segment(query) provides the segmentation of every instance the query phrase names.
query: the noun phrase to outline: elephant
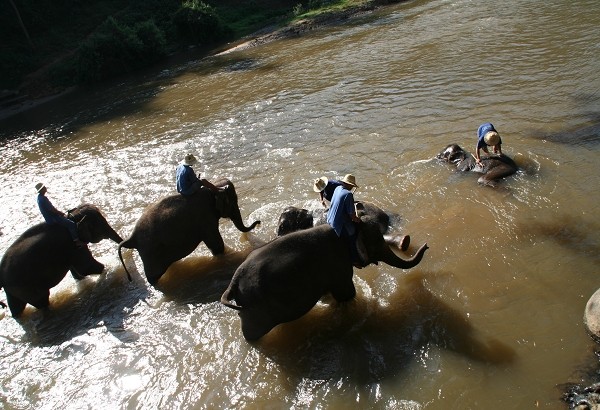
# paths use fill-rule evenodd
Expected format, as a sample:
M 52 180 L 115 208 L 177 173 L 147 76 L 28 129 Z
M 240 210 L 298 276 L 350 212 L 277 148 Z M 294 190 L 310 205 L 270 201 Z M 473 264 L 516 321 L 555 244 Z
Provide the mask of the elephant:
M 219 218 L 230 218 L 240 232 L 248 232 L 261 222 L 255 220 L 248 228 L 244 225 L 238 205 L 237 195 L 233 183 L 227 179 L 221 178 L 213 184 L 223 190 L 217 193 L 204 187 L 195 193 L 187 196 L 177 194 L 165 197 L 146 208 L 137 222 L 130 237 L 119 244 L 118 251 L 121 262 L 127 271 L 121 252 L 121 248 L 137 249 L 142 260 L 145 274 L 149 283 L 154 286 L 172 263 L 189 255 L 203 241 L 214 256 L 224 253 L 225 248 L 223 239 L 219 231 Z
M 311 212 L 305 209 L 290 206 L 285 208 L 278 220 L 277 236 L 281 236 L 299 230 L 326 223 L 326 211 L 320 209 Z M 390 215 L 373 203 L 361 201 L 355 201 L 355 207 L 361 214 L 370 216 L 375 219 L 380 231 L 388 245 L 397 247 L 404 251 L 408 248 L 410 241 L 410 235 L 396 236 L 386 235 L 388 231 L 390 223 Z
M 32 226 L 16 239 L 6 251 L 0 263 L 0 287 L 5 289 L 8 306 L 14 318 L 19 317 L 28 303 L 40 310 L 49 306 L 49 290 L 58 284 L 70 269 L 73 277 L 77 280 L 83 279 L 86 275 L 101 274 L 105 266 L 93 257 L 87 246 L 77 246 L 66 228 L 57 224 L 49 224 L 44 222 Z M 103 239 L 110 239 L 117 243 L 121 242 L 122 238 L 109 224 L 99 209 L 92 204 L 83 204 L 69 211 L 67 217 L 77 223 L 80 242 L 86 243 L 97 243 Z
M 509 176 L 517 172 L 518 168 L 514 161 L 509 157 L 503 154 L 497 155 L 495 154 L 480 158 L 483 165 L 477 165 L 474 156 L 470 153 L 464 150 L 458 144 L 450 144 L 435 157 L 438 159 L 450 163 L 455 164 L 457 170 L 462 172 L 467 171 L 471 171 L 483 174 L 478 180 L 479 184 L 495 187 L 499 179 Z
M 329 293 L 339 302 L 349 301 L 355 297 L 356 293 L 353 281 L 353 267 L 348 246 L 338 236 L 328 223 L 286 234 L 251 252 L 235 272 L 227 288 L 220 298 L 220 302 L 227 307 L 237 310 L 240 317 L 243 336 L 248 341 L 258 340 L 279 324 L 298 319 L 312 309 L 322 296 Z M 401 269 L 409 269 L 420 263 L 428 247 L 426 243 L 420 247 L 412 258 L 405 260 L 397 256 L 385 242 L 375 218 L 369 215 L 360 215 L 361 221 L 359 225 L 359 239 L 362 259 L 368 264 L 382 262 Z

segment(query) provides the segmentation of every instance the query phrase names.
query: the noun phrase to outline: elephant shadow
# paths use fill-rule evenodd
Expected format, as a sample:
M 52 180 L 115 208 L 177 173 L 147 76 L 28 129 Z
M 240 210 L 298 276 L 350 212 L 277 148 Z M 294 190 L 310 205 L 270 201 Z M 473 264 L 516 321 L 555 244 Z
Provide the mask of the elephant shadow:
M 600 226 L 597 222 L 566 214 L 562 215 L 556 215 L 550 220 L 543 220 L 543 218 L 531 218 L 517 223 L 516 228 L 516 232 L 519 236 L 526 237 L 548 239 L 553 241 L 570 252 L 574 252 L 582 256 L 588 257 L 596 263 L 600 263 L 600 254 L 598 244 L 594 234 L 600 230 Z
M 89 276 L 67 289 L 58 292 L 51 297 L 51 304 L 49 308 L 39 310 L 28 306 L 21 317 L 15 319 L 25 331 L 26 337 L 33 345 L 46 346 L 58 345 L 100 326 L 104 326 L 113 336 L 124 343 L 135 341 L 138 337 L 137 333 L 126 329 L 124 324 L 127 316 L 139 301 L 147 298 L 149 292 L 145 286 L 139 286 L 135 282 L 129 282 L 123 269 L 118 267 L 111 272 L 96 276 Z
M 402 289 L 390 296 L 389 303 L 385 306 L 367 297 L 358 296 L 355 300 L 338 305 L 332 300 L 333 305 L 322 304 L 298 320 L 280 325 L 253 345 L 258 350 L 279 364 L 292 378 L 322 380 L 352 377 L 357 384 L 368 384 L 390 378 L 395 378 L 408 371 L 430 345 L 449 350 L 470 360 L 495 365 L 506 365 L 516 360 L 514 350 L 498 340 L 481 335 L 463 314 L 432 294 L 423 284 L 425 274 L 416 272 L 408 275 Z
M 227 287 L 237 268 L 245 259 L 252 249 L 248 249 L 240 251 L 235 251 L 227 248 L 224 254 L 216 256 L 190 256 L 171 265 L 155 287 L 168 298 L 182 304 L 189 303 L 205 303 L 218 302 L 222 293 Z

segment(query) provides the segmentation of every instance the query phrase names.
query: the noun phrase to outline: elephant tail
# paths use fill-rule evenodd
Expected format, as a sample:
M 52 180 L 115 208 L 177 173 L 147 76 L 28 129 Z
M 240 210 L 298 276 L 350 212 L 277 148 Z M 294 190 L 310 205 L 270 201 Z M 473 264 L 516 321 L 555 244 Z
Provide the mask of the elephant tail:
M 231 303 L 231 302 L 235 297 L 235 288 L 233 287 L 233 283 L 231 283 L 224 293 L 222 295 L 220 301 L 222 304 L 232 309 L 237 310 L 242 310 L 242 307 L 236 304 Z
M 132 237 L 128 239 L 123 241 L 119 243 L 118 250 L 118 254 L 121 262 L 127 275 L 129 282 L 132 282 L 132 278 L 130 273 L 127 268 L 123 259 L 121 249 L 124 248 L 130 249 L 135 247 Z

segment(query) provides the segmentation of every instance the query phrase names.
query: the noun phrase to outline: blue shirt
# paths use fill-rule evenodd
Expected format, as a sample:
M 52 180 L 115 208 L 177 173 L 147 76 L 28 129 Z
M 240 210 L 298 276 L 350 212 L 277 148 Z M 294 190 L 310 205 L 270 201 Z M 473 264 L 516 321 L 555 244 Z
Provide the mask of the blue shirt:
M 176 183 L 178 192 L 184 195 L 189 195 L 195 192 L 197 188 L 192 187 L 196 182 L 200 183 L 200 181 L 195 174 L 191 166 L 182 164 L 178 166 L 176 173 Z
M 37 203 L 40 211 L 42 215 L 47 223 L 56 223 L 61 216 L 58 215 L 59 211 L 55 208 L 46 196 L 38 193 L 37 198 Z
M 491 131 L 497 131 L 492 124 L 488 122 L 483 124 L 479 126 L 478 131 L 478 136 L 477 149 L 481 149 L 487 147 L 487 145 L 484 140 L 484 138 L 487 133 Z M 501 137 L 498 144 L 500 145 L 502 144 Z
M 327 214 L 327 222 L 334 230 L 338 236 L 341 236 L 343 230 L 345 230 L 348 235 L 354 235 L 356 229 L 350 215 L 355 213 L 353 193 L 340 185 L 335 188 L 330 207 Z
M 331 202 L 334 192 L 337 187 L 341 185 L 341 182 L 338 180 L 328 180 L 327 184 L 323 191 L 323 198 Z

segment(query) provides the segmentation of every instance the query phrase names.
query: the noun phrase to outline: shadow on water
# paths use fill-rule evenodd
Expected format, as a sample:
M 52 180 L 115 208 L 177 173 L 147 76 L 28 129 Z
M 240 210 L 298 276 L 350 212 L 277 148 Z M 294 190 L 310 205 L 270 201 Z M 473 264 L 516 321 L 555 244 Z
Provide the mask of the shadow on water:
M 187 61 L 172 61 L 145 71 L 125 76 L 116 80 L 93 86 L 83 86 L 65 94 L 39 103 L 30 108 L 4 118 L 0 111 L 0 140 L 22 136 L 30 137 L 32 133 L 48 138 L 62 138 L 74 136 L 79 129 L 95 123 L 110 121 L 111 119 L 129 115 L 145 110 L 162 91 L 179 82 L 178 78 L 186 74 L 191 73 L 201 76 L 210 76 L 220 72 L 269 71 L 278 68 L 274 64 L 248 58 L 231 53 L 212 55 L 205 53 L 187 55 Z M 123 92 L 124 85 L 129 92 Z
M 236 269 L 245 259 L 251 250 L 235 251 L 227 249 L 225 254 L 217 256 L 190 256 L 171 265 L 156 287 L 160 291 L 168 298 L 182 304 L 187 303 L 209 303 L 219 301 L 222 294 L 227 287 Z
M 520 236 L 534 238 L 536 237 L 551 240 L 570 251 L 589 258 L 596 263 L 600 263 L 600 245 L 597 240 L 595 233 L 600 230 L 600 224 L 567 214 L 557 215 L 551 220 L 543 220 L 530 218 L 522 222 L 517 222 L 516 233 Z
M 541 140 L 546 140 L 551 142 L 575 146 L 579 145 L 586 146 L 598 146 L 600 143 L 600 113 L 589 114 L 591 125 L 565 130 L 550 134 L 539 132 L 533 132 L 531 136 L 534 138 Z
M 77 336 L 82 335 L 95 328 L 103 326 L 116 338 L 125 343 L 137 340 L 137 334 L 126 329 L 124 323 L 128 315 L 139 301 L 145 299 L 148 293 L 147 288 L 138 284 L 139 279 L 129 282 L 122 268 L 108 274 L 104 274 L 95 277 L 91 276 L 78 282 L 74 287 L 51 296 L 49 309 L 39 310 L 28 306 L 21 318 L 17 319 L 33 345 L 45 346 L 50 345 L 58 345 Z
M 398 376 L 410 367 L 431 344 L 454 352 L 468 359 L 487 364 L 500 365 L 511 364 L 516 358 L 515 350 L 498 340 L 482 335 L 469 321 L 463 313 L 453 308 L 430 292 L 423 284 L 426 273 L 419 272 L 409 274 L 403 287 L 390 297 L 389 305 L 383 305 L 360 296 L 351 302 L 338 305 L 334 302 L 324 307 L 318 307 L 296 321 L 280 325 L 255 344 L 256 348 L 276 362 L 291 375 L 300 378 L 307 377 L 316 380 L 334 379 L 351 377 L 358 383 L 370 383 Z

